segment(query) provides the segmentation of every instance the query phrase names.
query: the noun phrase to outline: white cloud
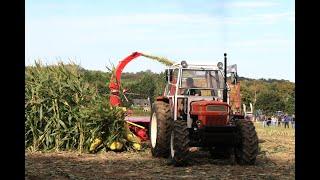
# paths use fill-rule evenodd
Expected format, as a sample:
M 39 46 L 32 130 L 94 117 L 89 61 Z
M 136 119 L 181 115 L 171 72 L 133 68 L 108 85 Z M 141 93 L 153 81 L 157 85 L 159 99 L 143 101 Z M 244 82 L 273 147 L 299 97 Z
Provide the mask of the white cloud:
M 295 22 L 295 16 L 294 15 L 290 17 L 287 19 L 291 22 Z
M 35 55 L 42 55 L 53 56 L 63 54 L 79 54 L 78 52 L 84 53 L 83 49 L 90 51 L 101 52 L 104 47 L 108 47 L 109 51 L 120 51 L 118 47 L 129 47 L 133 47 L 139 49 L 146 47 L 163 47 L 155 50 L 160 52 L 162 48 L 167 52 L 172 50 L 177 52 L 177 54 L 183 54 L 183 51 L 190 51 L 202 54 L 208 53 L 210 48 L 217 49 L 214 44 L 219 42 L 222 49 L 226 48 L 226 45 L 221 45 L 221 41 L 224 41 L 225 35 L 222 22 L 228 25 L 247 25 L 280 21 L 292 16 L 292 13 L 282 13 L 258 14 L 250 16 L 236 17 L 228 17 L 224 19 L 219 19 L 216 17 L 205 14 L 142 14 L 109 16 L 75 17 L 67 17 L 57 16 L 49 18 L 28 19 L 26 25 L 26 58 Z M 291 44 L 275 38 L 264 38 L 268 40 L 260 40 L 240 42 L 236 42 L 230 45 L 232 47 L 245 47 L 266 46 L 270 47 L 274 44 L 285 46 Z M 179 47 L 175 47 L 177 43 L 180 43 Z M 188 43 L 193 41 L 193 45 Z M 61 48 L 62 46 L 68 48 Z M 275 41 L 270 39 L 276 39 Z
M 268 22 L 270 23 L 275 22 L 281 20 L 291 20 L 289 19 L 294 18 L 294 13 L 290 12 L 283 12 L 279 13 L 274 13 L 262 14 L 258 14 L 254 16 L 254 18 L 259 19 L 263 19 L 263 20 Z
M 225 20 L 226 24 L 232 25 L 236 25 L 255 24 L 260 24 L 258 25 L 265 24 L 273 24 L 282 21 L 292 21 L 292 18 L 294 18 L 294 13 L 290 12 L 281 12 L 279 13 L 268 13 L 254 14 L 250 16 L 234 17 L 226 17 Z
M 190 14 L 168 13 L 155 13 L 153 14 L 134 14 L 120 15 L 98 16 L 85 16 L 83 17 L 79 16 L 75 17 L 71 17 L 53 16 L 45 19 L 39 18 L 35 19 L 37 20 L 32 20 L 31 23 L 43 23 L 44 21 L 49 22 L 54 25 L 57 24 L 64 26 L 64 25 L 68 26 L 73 25 L 97 26 L 114 25 L 137 25 L 141 24 L 152 25 L 164 25 L 173 24 L 180 23 L 178 24 L 192 23 L 196 23 L 198 24 L 211 22 L 220 20 L 215 17 L 210 16 L 205 14 Z
M 89 29 L 93 27 L 98 28 L 112 28 L 116 26 L 120 27 L 123 26 L 138 26 L 136 25 L 145 26 L 144 29 L 148 29 L 153 26 L 162 26 L 193 25 L 195 26 L 200 25 L 210 25 L 210 28 L 217 27 L 221 27 L 221 24 L 231 25 L 252 24 L 269 24 L 278 22 L 283 20 L 288 21 L 292 21 L 294 17 L 294 13 L 288 12 L 277 13 L 255 14 L 249 16 L 225 17 L 221 18 L 204 14 L 163 13 L 145 14 L 135 14 L 121 15 L 81 17 L 66 17 L 56 16 L 44 19 L 40 18 L 33 20 L 26 20 L 29 26 L 37 27 L 46 26 L 46 24 L 56 29 L 68 27 L 77 28 L 81 28 L 82 30 Z
M 270 50 L 274 49 L 275 50 L 280 49 L 283 47 L 287 47 L 291 49 L 290 47 L 293 47 L 295 43 L 295 41 L 291 39 L 278 38 L 268 37 L 270 38 L 265 38 L 259 39 L 249 40 L 232 42 L 229 44 L 231 48 L 254 48 L 255 50 L 262 49 L 266 49 Z
M 273 7 L 279 5 L 279 3 L 264 1 L 249 1 L 245 2 L 236 2 L 226 3 L 225 6 L 229 8 L 256 8 Z

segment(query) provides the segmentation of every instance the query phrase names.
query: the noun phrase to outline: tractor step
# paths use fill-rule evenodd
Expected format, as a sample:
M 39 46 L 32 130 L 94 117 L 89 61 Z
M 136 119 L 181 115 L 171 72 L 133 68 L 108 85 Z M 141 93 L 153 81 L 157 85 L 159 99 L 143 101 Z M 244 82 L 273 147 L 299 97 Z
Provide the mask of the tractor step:
M 200 141 L 196 141 L 192 142 L 191 140 L 191 145 L 205 147 L 210 147 L 218 145 L 231 146 L 235 145 L 237 143 L 236 138 L 236 126 L 212 126 L 210 127 L 202 127 L 204 128 L 198 130 L 198 136 L 200 139 Z

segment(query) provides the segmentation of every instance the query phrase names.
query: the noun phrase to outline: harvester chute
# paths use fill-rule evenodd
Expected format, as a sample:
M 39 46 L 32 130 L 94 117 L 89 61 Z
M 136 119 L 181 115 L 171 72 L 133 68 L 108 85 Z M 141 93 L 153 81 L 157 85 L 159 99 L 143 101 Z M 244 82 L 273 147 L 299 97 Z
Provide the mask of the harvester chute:
M 145 54 L 138 52 L 133 52 L 133 53 L 122 60 L 120 61 L 111 77 L 109 85 L 110 90 L 111 94 L 109 99 L 111 106 L 121 106 L 120 92 L 121 86 L 121 75 L 123 70 L 128 63 L 137 58 L 140 56 L 143 56 L 150 59 L 155 60 L 163 64 L 168 66 L 174 64 L 174 62 L 166 58 Z M 126 120 L 130 130 L 134 132 L 136 136 L 140 138 L 140 140 L 148 140 L 149 138 L 147 134 L 147 129 L 144 127 L 135 123 L 131 122 L 128 119 Z M 142 117 L 141 123 L 145 124 L 145 120 Z M 134 122 L 140 122 L 139 120 L 135 119 Z M 125 94 L 125 89 L 124 92 Z

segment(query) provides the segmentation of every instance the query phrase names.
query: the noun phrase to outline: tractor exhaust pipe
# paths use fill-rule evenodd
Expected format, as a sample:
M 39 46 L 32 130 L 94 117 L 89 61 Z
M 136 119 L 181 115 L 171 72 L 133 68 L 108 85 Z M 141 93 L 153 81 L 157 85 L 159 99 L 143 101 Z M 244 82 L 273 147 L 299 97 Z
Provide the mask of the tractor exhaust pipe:
M 224 81 L 224 85 L 223 98 L 223 102 L 227 102 L 227 55 L 228 54 L 224 53 L 224 74 L 225 76 Z

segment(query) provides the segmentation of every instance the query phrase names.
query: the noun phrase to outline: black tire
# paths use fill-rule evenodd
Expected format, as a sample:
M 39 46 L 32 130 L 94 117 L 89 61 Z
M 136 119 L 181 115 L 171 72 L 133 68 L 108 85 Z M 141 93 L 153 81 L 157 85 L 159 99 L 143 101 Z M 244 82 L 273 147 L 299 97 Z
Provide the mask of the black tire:
M 235 157 L 238 164 L 243 165 L 251 165 L 255 164 L 256 158 L 258 154 L 258 138 L 254 125 L 252 121 L 246 120 L 238 120 L 236 124 L 237 124 L 238 133 L 239 141 L 235 148 Z
M 171 125 L 172 121 L 171 112 L 169 104 L 162 101 L 156 101 L 153 105 L 151 114 L 149 131 L 149 135 L 151 144 L 151 148 L 152 156 L 157 157 L 162 157 L 166 158 L 169 157 L 170 149 L 170 143 Z M 157 121 L 156 126 L 157 128 L 156 133 L 155 142 L 152 141 L 151 133 L 152 129 L 152 123 L 153 119 Z M 156 120 L 152 118 L 155 113 Z
M 222 146 L 217 146 L 215 147 L 210 150 L 210 154 L 213 159 L 229 159 L 231 155 L 230 148 Z
M 189 154 L 189 141 L 190 143 L 189 136 L 189 131 L 187 127 L 187 122 L 182 120 L 177 120 L 173 122 L 173 128 L 172 133 L 170 139 L 170 155 L 172 162 L 174 166 L 184 166 L 188 164 Z

